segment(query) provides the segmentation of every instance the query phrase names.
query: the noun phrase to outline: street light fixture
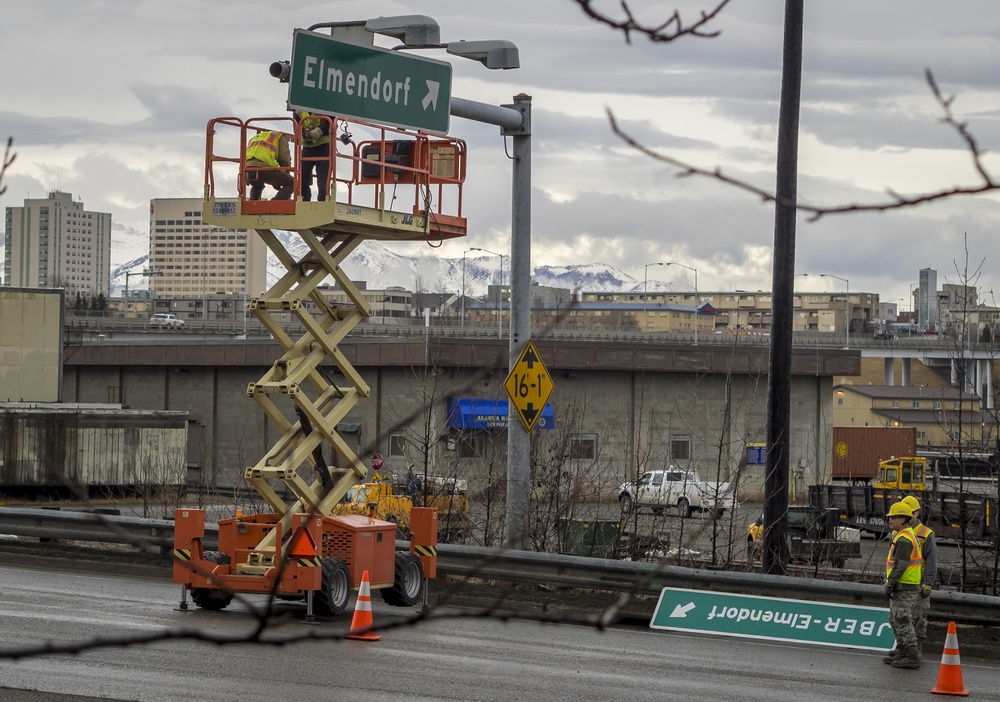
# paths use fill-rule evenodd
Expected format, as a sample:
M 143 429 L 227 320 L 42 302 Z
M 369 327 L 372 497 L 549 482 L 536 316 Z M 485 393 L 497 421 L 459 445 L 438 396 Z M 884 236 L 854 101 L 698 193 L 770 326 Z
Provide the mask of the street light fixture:
M 645 264 L 644 275 L 643 298 L 643 310 L 642 331 L 647 331 L 648 327 L 648 276 L 648 268 L 652 266 L 659 266 L 666 265 L 662 262 Z
M 162 271 L 155 269 L 147 269 L 139 272 L 134 272 L 126 271 L 125 276 L 126 278 L 124 308 L 124 318 L 128 318 L 129 286 L 129 278 L 135 276 L 155 276 L 162 275 Z
M 851 317 L 850 308 L 850 303 L 849 280 L 845 278 L 830 274 L 820 274 L 820 277 L 830 277 L 844 282 L 846 287 L 845 308 L 846 330 L 846 336 L 845 345 L 849 350 Z
M 466 292 L 466 256 L 469 251 L 474 249 L 467 249 L 463 252 L 462 275 L 462 288 L 461 311 L 461 326 L 464 327 L 465 325 L 466 312 L 465 308 Z
M 499 277 L 499 284 L 497 288 L 497 303 L 498 325 L 498 338 L 502 340 L 502 297 L 503 275 L 503 262 L 504 254 L 478 247 L 472 247 L 468 251 L 479 251 L 498 256 L 500 260 Z
M 695 303 L 695 311 L 694 318 L 695 324 L 694 343 L 697 347 L 698 343 L 698 309 L 699 305 L 698 284 L 698 272 L 696 268 L 675 262 L 667 262 L 666 265 L 675 265 L 693 271 L 694 275 Z

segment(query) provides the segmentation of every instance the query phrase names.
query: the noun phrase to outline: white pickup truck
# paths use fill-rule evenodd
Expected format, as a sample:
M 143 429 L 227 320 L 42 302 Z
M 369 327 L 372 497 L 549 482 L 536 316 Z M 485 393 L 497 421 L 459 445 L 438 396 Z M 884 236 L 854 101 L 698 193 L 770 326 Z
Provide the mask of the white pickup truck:
M 695 511 L 711 511 L 715 516 L 720 516 L 727 510 L 733 510 L 734 498 L 729 483 L 703 482 L 695 471 L 683 470 L 671 466 L 666 470 L 657 470 L 644 472 L 637 482 L 626 482 L 619 486 L 619 500 L 623 513 L 628 514 L 634 509 L 650 508 L 654 513 L 661 513 L 668 508 L 674 510 L 678 516 L 688 517 Z

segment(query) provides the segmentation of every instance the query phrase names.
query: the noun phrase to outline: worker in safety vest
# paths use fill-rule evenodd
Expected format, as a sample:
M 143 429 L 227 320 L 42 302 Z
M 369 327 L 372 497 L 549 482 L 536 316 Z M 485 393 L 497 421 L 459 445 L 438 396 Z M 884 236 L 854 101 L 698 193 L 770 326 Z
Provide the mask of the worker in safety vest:
M 265 183 L 272 186 L 277 190 L 273 200 L 290 200 L 294 186 L 294 178 L 290 171 L 276 169 L 280 167 L 288 168 L 291 164 L 290 155 L 286 134 L 276 131 L 261 131 L 249 140 L 246 150 L 246 167 L 245 180 L 250 186 L 250 200 L 260 200 Z
M 882 660 L 896 668 L 918 669 L 920 665 L 920 655 L 913 620 L 914 603 L 920 596 L 921 571 L 923 562 L 917 537 L 908 525 L 913 515 L 911 508 L 902 502 L 896 502 L 890 508 L 887 514 L 892 530 L 891 543 L 887 557 L 884 590 L 890 601 L 890 614 L 889 621 L 896 639 L 897 649 Z
M 922 653 L 923 642 L 926 637 L 927 619 L 930 606 L 930 599 L 934 584 L 937 578 L 937 552 L 935 532 L 920 521 L 921 508 L 918 500 L 912 496 L 907 496 L 901 501 L 912 509 L 913 517 L 909 525 L 917 537 L 923 562 L 922 567 L 920 595 L 916 601 L 914 613 L 914 627 L 917 638 L 917 649 Z
M 297 111 L 294 118 L 301 124 L 302 138 L 302 154 L 301 163 L 303 200 L 310 201 L 314 170 L 317 178 L 317 201 L 323 201 L 327 198 L 330 168 L 330 120 L 326 119 L 307 111 Z

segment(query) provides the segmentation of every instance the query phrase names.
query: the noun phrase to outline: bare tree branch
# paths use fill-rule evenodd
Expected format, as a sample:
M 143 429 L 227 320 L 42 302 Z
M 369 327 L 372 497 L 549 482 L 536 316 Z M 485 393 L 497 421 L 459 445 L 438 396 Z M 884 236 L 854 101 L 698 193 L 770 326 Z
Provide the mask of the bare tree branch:
M 2 161 L 0 161 L 0 195 L 3 195 L 7 189 L 2 183 L 4 174 L 6 173 L 7 168 L 13 164 L 16 158 L 16 153 L 12 153 L 13 138 L 9 136 Z
M 713 38 L 719 35 L 722 31 L 706 31 L 705 28 L 731 0 L 721 0 L 715 8 L 708 12 L 702 11 L 700 19 L 692 24 L 685 26 L 677 9 L 665 22 L 658 25 L 642 25 L 634 16 L 627 2 L 621 0 L 621 7 L 626 19 L 617 20 L 594 9 L 592 0 L 574 0 L 585 14 L 600 23 L 622 32 L 627 43 L 631 44 L 631 37 L 633 33 L 644 35 L 652 42 L 667 43 L 684 36 L 693 36 L 701 38 Z
M 957 121 L 951 108 L 954 97 L 944 98 L 931 72 L 928 68 L 926 75 L 929 86 L 944 114 L 940 121 L 954 128 L 966 144 L 973 160 L 973 166 L 984 182 L 977 186 L 959 186 L 934 192 L 908 196 L 901 195 L 891 188 L 885 190 L 891 198 L 890 202 L 867 204 L 854 203 L 846 205 L 824 207 L 807 205 L 796 202 L 781 203 L 810 214 L 809 221 L 816 221 L 827 215 L 854 212 L 879 212 L 909 207 L 959 196 L 975 195 L 1000 189 L 1000 183 L 986 168 L 982 160 L 983 151 L 967 128 L 967 123 Z M 608 114 L 613 133 L 635 149 L 654 159 L 680 169 L 679 177 L 695 175 L 711 178 L 758 196 L 765 203 L 778 201 L 774 193 L 757 187 L 747 182 L 725 175 L 719 166 L 711 170 L 700 168 L 653 150 L 637 141 L 620 128 L 610 108 Z

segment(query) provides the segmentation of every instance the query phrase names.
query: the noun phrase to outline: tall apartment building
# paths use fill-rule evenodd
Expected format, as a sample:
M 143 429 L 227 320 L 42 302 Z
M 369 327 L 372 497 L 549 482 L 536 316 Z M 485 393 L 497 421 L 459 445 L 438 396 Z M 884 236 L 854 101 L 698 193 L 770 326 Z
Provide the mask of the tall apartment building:
M 245 295 L 249 298 L 259 296 L 266 288 L 266 247 L 261 239 L 249 230 L 231 230 L 205 224 L 201 216 L 203 200 L 196 198 L 162 198 L 151 200 L 150 218 L 149 269 L 161 271 L 158 275 L 149 277 L 149 286 L 159 298 L 206 298 L 221 293 Z
M 81 201 L 74 201 L 71 194 L 52 190 L 45 199 L 25 199 L 22 207 L 7 207 L 5 221 L 6 240 L 3 283 L 8 286 L 22 287 L 65 288 L 68 304 L 79 293 L 87 297 L 109 293 L 111 237 L 111 214 L 87 211 Z

